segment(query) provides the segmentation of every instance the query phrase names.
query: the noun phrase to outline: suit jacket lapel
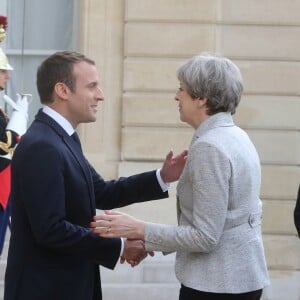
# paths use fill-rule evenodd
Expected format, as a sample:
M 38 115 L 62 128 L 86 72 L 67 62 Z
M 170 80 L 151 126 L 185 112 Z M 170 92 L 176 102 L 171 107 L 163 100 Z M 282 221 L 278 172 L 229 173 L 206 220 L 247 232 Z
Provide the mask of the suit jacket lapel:
M 90 202 L 92 212 L 96 211 L 95 210 L 94 191 L 92 180 L 92 175 L 89 168 L 88 164 L 84 156 L 80 147 L 66 132 L 57 122 L 47 115 L 40 110 L 36 116 L 36 120 L 45 123 L 53 129 L 66 145 L 70 151 L 73 155 L 80 166 L 85 178 L 90 196 L 91 201 Z
M 92 175 L 87 162 L 84 156 L 80 147 L 70 136 L 67 135 L 63 137 L 63 140 L 71 152 L 72 152 L 81 168 L 84 175 L 87 183 L 90 196 L 90 199 L 94 199 L 91 202 L 91 208 L 93 212 L 95 210 L 94 191 L 94 190 L 92 182 Z

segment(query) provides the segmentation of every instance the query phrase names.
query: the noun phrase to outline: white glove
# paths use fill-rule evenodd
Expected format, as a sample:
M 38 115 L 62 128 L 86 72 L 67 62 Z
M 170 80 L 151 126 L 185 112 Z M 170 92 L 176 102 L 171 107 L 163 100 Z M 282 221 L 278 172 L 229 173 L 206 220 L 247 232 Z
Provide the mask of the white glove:
M 14 109 L 17 110 L 18 108 L 15 102 L 8 96 L 4 94 L 3 96 L 3 100 Z
M 16 101 L 16 105 L 17 103 L 18 109 L 16 110 L 22 111 L 26 116 L 28 119 L 28 110 L 29 102 L 27 96 L 25 95 L 16 94 L 17 98 Z
M 16 94 L 17 98 L 16 101 L 13 101 L 9 96 L 5 95 L 3 95 L 3 98 L 6 103 L 10 105 L 13 109 L 18 111 L 23 112 L 23 113 L 28 119 L 28 109 L 29 103 L 26 95 L 21 96 L 20 94 Z
M 12 102 L 9 103 L 14 109 L 6 129 L 11 130 L 15 132 L 20 135 L 22 135 L 26 132 L 27 128 L 28 114 L 28 101 L 26 96 L 22 96 L 19 94 L 17 94 L 17 98 L 16 102 L 10 103 Z M 8 96 L 6 98 L 8 98 L 12 101 Z M 3 100 L 7 101 L 7 99 Z

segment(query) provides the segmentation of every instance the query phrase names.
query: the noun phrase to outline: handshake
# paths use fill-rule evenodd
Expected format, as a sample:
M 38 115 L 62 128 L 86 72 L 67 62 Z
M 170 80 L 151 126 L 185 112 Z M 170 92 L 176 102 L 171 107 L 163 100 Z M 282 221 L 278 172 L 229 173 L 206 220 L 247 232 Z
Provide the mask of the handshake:
M 154 257 L 154 252 L 147 252 L 145 249 L 143 240 L 138 240 L 124 239 L 124 248 L 123 253 L 121 257 L 120 262 L 122 265 L 125 261 L 128 263 L 133 267 L 136 266 L 144 259 L 149 255 Z
M 145 226 L 145 222 L 137 219 L 129 215 L 119 212 L 106 210 L 105 213 L 106 214 L 95 216 L 93 222 L 90 223 L 90 227 L 92 228 L 93 232 L 103 237 L 122 237 L 128 239 L 124 239 L 124 249 L 123 253 L 121 257 L 121 263 L 124 263 L 126 261 L 133 267 L 137 265 L 145 258 L 149 255 L 154 257 L 154 252 L 145 250 L 144 235 Z

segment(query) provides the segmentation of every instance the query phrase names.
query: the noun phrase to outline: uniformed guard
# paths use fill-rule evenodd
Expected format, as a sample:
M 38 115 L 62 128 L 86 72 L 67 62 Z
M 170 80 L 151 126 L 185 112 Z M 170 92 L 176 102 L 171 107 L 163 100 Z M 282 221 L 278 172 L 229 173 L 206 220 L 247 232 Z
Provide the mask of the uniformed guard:
M 25 133 L 27 127 L 28 115 L 28 102 L 27 97 L 17 94 L 17 98 L 15 102 L 4 93 L 9 79 L 9 72 L 13 70 L 9 62 L 7 57 L 0 47 L 0 99 L 12 107 L 13 111 L 9 119 L 3 108 L 0 107 L 0 254 L 2 253 L 6 230 L 9 222 L 10 210 L 9 196 L 10 194 L 10 166 L 13 150 L 19 141 L 21 136 Z M 5 39 L 7 26 L 7 18 L 4 16 L 0 16 L 0 43 Z

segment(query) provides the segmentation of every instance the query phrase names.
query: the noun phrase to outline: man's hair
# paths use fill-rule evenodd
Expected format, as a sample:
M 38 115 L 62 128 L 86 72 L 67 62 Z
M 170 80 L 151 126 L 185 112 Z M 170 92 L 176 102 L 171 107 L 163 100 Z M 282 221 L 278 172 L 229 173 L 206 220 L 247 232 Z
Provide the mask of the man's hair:
M 73 93 L 75 90 L 76 79 L 73 73 L 73 66 L 77 63 L 82 62 L 86 62 L 92 65 L 95 65 L 95 62 L 82 54 L 77 52 L 71 51 L 64 51 L 60 52 L 57 52 L 45 59 L 41 64 L 38 69 L 37 74 L 37 88 L 40 98 L 41 103 L 44 104 L 50 103 L 54 101 L 53 96 L 54 88 L 57 83 L 64 83 Z

